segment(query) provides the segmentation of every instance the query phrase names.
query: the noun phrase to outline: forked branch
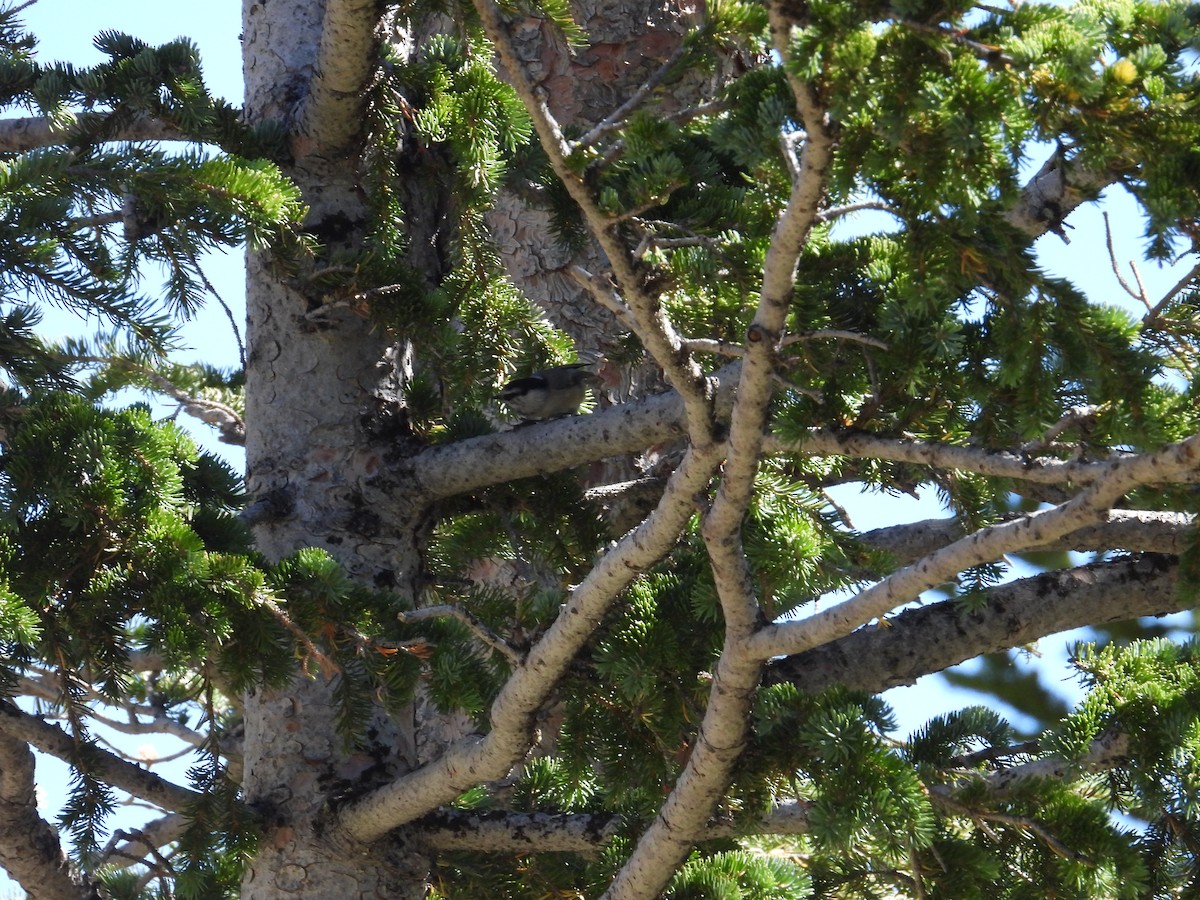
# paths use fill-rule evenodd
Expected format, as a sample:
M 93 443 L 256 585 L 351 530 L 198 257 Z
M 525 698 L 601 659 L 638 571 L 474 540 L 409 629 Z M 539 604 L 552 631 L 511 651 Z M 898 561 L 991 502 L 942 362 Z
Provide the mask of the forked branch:
M 572 592 L 552 626 L 532 648 L 499 693 L 490 710 L 490 729 L 485 737 L 464 739 L 448 748 L 442 756 L 425 767 L 375 791 L 342 810 L 341 825 L 353 839 L 370 841 L 447 803 L 472 786 L 505 776 L 528 750 L 534 717 L 580 648 L 596 628 L 616 597 L 640 574 L 667 554 L 695 511 L 694 496 L 705 489 L 720 458 L 720 448 L 711 447 L 704 450 L 690 449 L 671 478 L 656 509 L 643 523 L 614 546 Z
M 1051 509 L 1035 512 L 1010 521 L 984 528 L 922 558 L 918 563 L 900 570 L 847 601 L 804 620 L 768 626 L 753 637 L 753 651 L 763 659 L 797 653 L 834 640 L 910 601 L 972 566 L 996 560 L 1003 555 L 1050 543 L 1084 526 L 1101 521 L 1109 509 L 1125 494 L 1143 484 L 1174 481 L 1185 473 L 1193 473 L 1200 462 L 1200 434 L 1155 452 L 1106 463 L 1106 470 L 1091 485 L 1069 501 Z

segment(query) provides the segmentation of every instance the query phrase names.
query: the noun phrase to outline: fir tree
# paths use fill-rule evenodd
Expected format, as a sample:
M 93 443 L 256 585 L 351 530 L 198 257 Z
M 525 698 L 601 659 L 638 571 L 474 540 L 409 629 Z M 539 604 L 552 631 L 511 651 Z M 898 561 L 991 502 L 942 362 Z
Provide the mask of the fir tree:
M 1034 242 L 1067 240 L 1073 213 L 1108 188 L 1128 191 L 1144 214 L 1147 259 L 1194 258 L 1200 233 L 1200 8 L 1181 1 L 1089 0 L 1073 6 L 721 0 L 712 4 L 245 2 L 246 99 L 240 109 L 210 95 L 190 41 L 153 46 L 114 31 L 97 36 L 104 64 L 37 63 L 16 9 L 0 13 L 0 368 L 0 622 L 0 864 L 35 897 L 198 897 L 1174 897 L 1200 892 L 1200 663 L 1195 646 L 1130 622 L 1191 607 L 1196 593 L 1198 265 L 1162 297 L 1130 284 L 1138 316 L 1037 268 Z M 1042 722 L 1031 736 L 983 706 L 935 717 L 914 735 L 898 735 L 884 689 L 1080 625 L 1100 630 L 1071 660 L 1087 694 L 1075 710 L 1051 711 L 1038 690 L 1007 693 Z M 247 337 L 242 370 L 177 363 L 176 328 L 210 298 L 198 258 L 208 247 L 247 246 Z M 510 378 L 578 360 L 596 376 L 582 415 L 520 425 L 494 398 Z M 825 491 L 852 482 L 885 495 L 933 486 L 953 519 L 858 532 Z M 130 386 L 168 399 L 246 449 L 245 481 L 144 406 L 121 407 L 113 395 Z M 188 785 L 129 762 L 104 730 L 172 732 L 196 748 Z M 68 762 L 73 778 L 55 827 L 35 806 L 33 748 Z M 52 345 L 35 327 L 47 302 L 103 317 L 104 333 Z M 125 794 L 158 807 L 141 832 L 111 832 L 113 808 Z M 142 296 L 137 274 L 148 261 L 170 273 L 162 298 Z M 1012 581 L 1007 561 L 1021 553 L 1046 571 Z

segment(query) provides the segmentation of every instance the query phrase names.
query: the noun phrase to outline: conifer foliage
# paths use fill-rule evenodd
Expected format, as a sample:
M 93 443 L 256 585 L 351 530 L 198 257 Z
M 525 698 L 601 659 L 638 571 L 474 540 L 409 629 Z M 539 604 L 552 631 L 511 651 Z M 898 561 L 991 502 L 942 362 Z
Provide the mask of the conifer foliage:
M 36 61 L 16 8 L 0 11 L 0 790 L 0 865 L 35 897 L 1166 898 L 1200 893 L 1200 658 L 1183 625 L 1167 633 L 1147 619 L 1193 607 L 1197 590 L 1200 322 L 1200 6 L 1180 0 L 1089 0 L 1063 5 L 864 0 L 473 4 L 245 0 L 246 107 L 211 96 L 189 40 L 155 46 L 113 31 L 95 37 L 107 61 L 91 67 Z M 1129 195 L 1143 215 L 1111 229 L 1181 275 L 1154 297 L 1131 268 L 1123 304 L 1040 269 L 1034 245 L 1069 240 L 1074 216 L 1106 191 Z M 208 248 L 247 247 L 247 338 L 239 371 L 177 362 L 178 328 L 213 296 L 201 264 Z M 981 656 L 986 704 L 944 713 L 905 735 L 882 691 Z M 578 359 L 598 376 L 579 415 L 521 424 L 494 397 L 509 379 Z M 1082 625 L 1096 630 L 1070 661 L 1085 698 L 1071 710 L 1012 675 L 1005 653 Z M 951 518 L 859 530 L 828 491 L 852 483 L 887 499 L 922 488 L 942 498 Z M 168 401 L 246 450 L 246 481 L 147 405 L 128 405 L 129 387 Z M 188 776 L 131 762 L 129 744 L 153 732 L 190 744 Z M 47 303 L 101 317 L 103 332 L 53 343 L 36 329 Z M 53 814 L 35 804 L 33 749 L 66 762 L 72 780 Z M 136 831 L 116 812 L 126 795 L 154 807 Z M 145 295 L 148 266 L 167 272 L 161 295 Z M 1096 262 L 1119 270 L 1111 233 Z

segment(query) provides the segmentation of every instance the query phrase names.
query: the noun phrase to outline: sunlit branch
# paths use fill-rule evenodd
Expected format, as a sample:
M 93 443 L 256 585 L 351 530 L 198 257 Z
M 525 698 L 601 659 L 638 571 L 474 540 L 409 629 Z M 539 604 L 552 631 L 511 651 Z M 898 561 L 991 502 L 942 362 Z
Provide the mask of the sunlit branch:
M 1104 521 L 1079 529 L 1037 549 L 1063 551 L 1067 550 L 1101 552 L 1115 550 L 1179 555 L 1184 550 L 1194 527 L 1194 518 L 1191 514 L 1142 510 L 1114 509 L 1109 511 Z M 858 536 L 871 549 L 888 553 L 898 564 L 907 564 L 963 536 L 967 532 L 957 518 L 938 518 L 873 529 Z
M 1054 571 L 982 590 L 968 608 L 959 597 L 940 601 L 888 616 L 887 627 L 862 627 L 843 637 L 799 654 L 771 661 L 764 674 L 765 683 L 791 682 L 806 692 L 817 692 L 834 685 L 874 693 L 914 683 L 920 678 L 982 655 L 1027 646 L 1048 635 L 1088 625 L 1095 626 L 1176 612 L 1187 606 L 1178 591 L 1178 564 L 1170 556 L 1152 555 Z
M 0 152 L 23 152 L 66 143 L 80 127 L 105 118 L 101 113 L 82 113 L 72 122 L 64 124 L 46 117 L 33 117 L 0 119 Z M 140 119 L 112 134 L 109 139 L 115 141 L 185 141 L 190 140 L 175 127 L 156 119 Z
M 729 432 L 726 460 L 717 493 L 701 529 L 725 623 L 725 642 L 713 674 L 713 684 L 703 719 L 689 758 L 663 806 L 605 892 L 603 900 L 627 900 L 660 894 L 699 836 L 727 785 L 745 742 L 761 664 L 746 653 L 746 643 L 759 623 L 760 610 L 741 538 L 741 526 L 754 488 L 786 318 L 801 253 L 820 208 L 833 151 L 833 130 L 811 86 L 788 74 L 806 136 L 795 164 L 790 198 L 776 223 L 766 257 L 759 304 L 747 334 Z M 775 48 L 786 60 L 790 33 L 775 5 L 770 10 Z
M 614 289 L 611 280 L 599 274 L 592 273 L 583 267 L 576 265 L 567 270 L 574 281 L 587 290 L 596 302 L 611 312 L 624 327 L 634 330 L 638 327 L 637 318 Z
M 692 352 L 708 353 L 733 358 L 742 358 L 745 354 L 745 349 L 742 345 L 720 339 L 695 338 L 684 340 L 684 347 Z
M 1079 760 L 1071 760 L 1056 756 L 1049 756 L 1023 764 L 984 774 L 975 774 L 966 777 L 958 784 L 938 786 L 934 791 L 948 797 L 956 790 L 972 784 L 985 786 L 996 799 L 1003 799 L 1020 790 L 1022 784 L 1045 779 L 1065 780 L 1096 772 L 1108 770 L 1130 762 L 1130 736 L 1115 730 L 1105 732 L 1092 741 L 1087 752 Z
M 869 346 L 883 350 L 888 350 L 888 344 L 882 340 L 855 332 L 842 329 L 820 329 L 812 331 L 790 334 L 783 339 L 780 346 L 785 347 L 798 343 L 822 340 L 837 340 Z
M 1004 555 L 1055 541 L 1077 529 L 1101 520 L 1120 497 L 1142 484 L 1167 482 L 1195 469 L 1200 455 L 1200 436 L 1194 436 L 1159 451 L 1107 463 L 1105 471 L 1074 498 L 1054 508 L 1035 512 L 1011 521 L 983 528 L 896 572 L 852 598 L 804 620 L 773 625 L 757 633 L 752 640 L 754 652 L 764 659 L 803 651 L 842 636 L 874 618 L 878 618 L 972 566 L 998 559 Z
M 469 787 L 504 776 L 528 750 L 534 717 L 579 649 L 596 628 L 616 597 L 642 572 L 666 555 L 695 511 L 694 496 L 708 485 L 722 452 L 718 446 L 705 449 L 689 449 L 678 469 L 673 473 L 657 507 L 641 525 L 614 545 L 571 593 L 555 621 L 531 649 L 496 697 L 490 711 L 490 729 L 485 737 L 472 737 L 453 744 L 435 761 L 345 807 L 340 816 L 341 827 L 357 840 L 372 840 L 456 798 Z
M 887 213 L 894 216 L 899 216 L 898 212 L 887 204 L 881 201 L 861 201 L 823 210 L 817 216 L 817 221 L 823 223 L 830 222 L 842 217 L 863 211 L 875 211 Z
M 799 441 L 785 441 L 779 438 L 769 438 L 765 445 L 768 453 L 796 453 L 809 456 L 840 456 L 850 458 L 879 459 L 925 465 L 938 469 L 967 471 L 986 476 L 1006 478 L 1039 484 L 1087 486 L 1103 475 L 1114 461 L 1134 459 L 1133 453 L 1112 453 L 1109 460 L 1097 462 L 1056 459 L 1052 457 L 1029 457 L 1007 450 L 998 451 L 905 438 L 896 438 L 851 431 L 838 432 L 822 429 L 810 429 Z M 1200 473 L 1183 470 L 1171 473 L 1169 483 L 1188 484 L 1200 482 Z
M 88 756 L 92 772 L 115 787 L 163 808 L 175 810 L 183 809 L 198 801 L 201 795 L 187 788 L 175 784 L 155 774 L 104 751 L 96 750 Z M 78 746 L 72 737 L 64 731 L 22 711 L 10 702 L 0 700 L 0 732 L 25 741 L 37 749 L 71 764 L 77 759 Z
M 307 100 L 303 111 L 296 155 L 300 157 L 312 154 L 335 158 L 349 150 L 359 136 L 363 123 L 361 99 L 376 59 L 376 28 L 380 6 L 375 0 L 329 0 L 325 3 L 320 41 Z

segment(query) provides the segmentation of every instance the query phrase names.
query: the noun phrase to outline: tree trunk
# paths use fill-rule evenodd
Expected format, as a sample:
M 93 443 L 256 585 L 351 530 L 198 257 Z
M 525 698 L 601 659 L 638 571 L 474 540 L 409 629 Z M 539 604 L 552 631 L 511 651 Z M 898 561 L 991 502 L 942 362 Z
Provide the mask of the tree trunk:
M 247 280 L 248 350 L 246 399 L 248 488 L 258 507 L 255 530 L 259 549 L 273 562 L 309 545 L 326 550 L 363 584 L 410 594 L 419 559 L 417 514 L 392 492 L 383 458 L 407 437 L 401 395 L 407 357 L 402 348 L 351 312 L 313 316 L 313 303 L 291 284 L 281 281 L 265 261 L 251 256 Z M 321 673 L 280 692 L 260 691 L 246 700 L 245 797 L 264 817 L 267 829 L 261 850 L 246 874 L 243 895 L 248 898 L 297 897 L 423 897 L 429 863 L 422 855 L 404 851 L 399 839 L 384 847 L 351 846 L 335 832 L 321 828 L 338 799 L 399 775 L 415 763 L 411 724 L 379 720 L 358 752 L 348 752 L 335 727 L 332 678 Z M 311 209 L 308 225 L 325 246 L 353 248 L 360 242 L 367 216 L 358 190 L 355 147 L 344 157 L 325 158 L 309 153 L 308 135 L 297 133 L 299 102 L 311 79 L 323 22 L 323 2 L 303 0 L 290 3 L 245 3 L 243 19 L 247 115 L 251 121 L 282 120 L 290 129 L 297 162 L 288 173 L 299 184 Z
M 397 457 L 416 449 L 407 428 L 402 391 L 411 364 L 408 349 L 351 312 L 321 310 L 293 279 L 281 280 L 265 259 L 250 257 L 247 282 L 248 348 L 246 398 L 248 488 L 254 501 L 257 547 L 274 563 L 302 547 L 324 548 L 359 582 L 415 598 L 427 512 L 393 472 Z M 243 897 L 420 897 L 425 893 L 429 861 L 396 834 L 370 847 L 352 845 L 327 824 L 337 804 L 436 756 L 446 740 L 446 724 L 419 704 L 407 722 L 378 720 L 367 745 L 349 754 L 336 731 L 331 679 L 319 674 L 278 692 L 260 691 L 246 699 L 244 798 L 265 818 L 265 840 L 244 881 Z M 287 172 L 300 187 L 311 210 L 307 225 L 325 248 L 355 250 L 362 240 L 367 215 L 359 177 L 360 145 L 349 138 L 340 146 L 313 136 L 306 113 L 328 14 L 322 0 L 245 1 L 243 17 L 246 113 L 250 121 L 283 121 L 290 133 L 295 162 Z M 576 18 L 597 35 L 595 47 L 572 57 L 544 21 L 530 19 L 522 33 L 531 64 L 550 66 L 542 75 L 557 112 L 570 124 L 594 124 L 628 97 L 678 45 L 694 10 L 649 22 L 643 3 L 639 9 L 578 9 Z M 510 273 L 590 355 L 601 354 L 612 331 L 610 314 L 599 310 L 564 271 L 570 261 L 549 233 L 546 213 L 508 193 L 493 219 Z M 435 284 L 443 261 L 432 252 L 446 235 L 413 235 L 412 248 L 429 250 L 430 259 L 412 259 Z M 436 185 L 413 183 L 416 212 L 445 207 L 426 201 Z M 372 4 L 341 0 L 366 16 L 377 14 Z M 421 215 L 408 219 L 409 229 L 424 227 Z M 361 96 L 345 96 L 345 104 L 361 104 Z M 412 39 L 400 44 L 415 53 Z

